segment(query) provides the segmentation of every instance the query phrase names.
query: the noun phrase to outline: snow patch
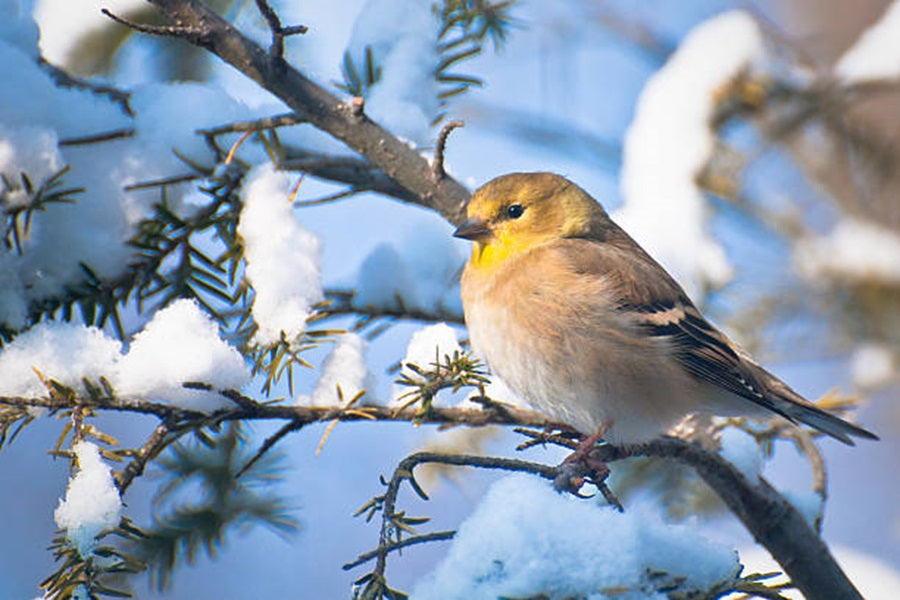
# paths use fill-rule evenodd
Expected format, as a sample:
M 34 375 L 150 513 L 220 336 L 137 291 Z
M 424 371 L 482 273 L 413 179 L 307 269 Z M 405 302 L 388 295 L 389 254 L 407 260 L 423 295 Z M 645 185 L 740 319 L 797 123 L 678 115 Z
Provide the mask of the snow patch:
M 859 282 L 872 281 L 900 285 L 900 233 L 872 222 L 850 217 L 842 219 L 829 234 L 822 236 L 812 236 L 799 240 L 794 249 L 795 264 L 800 273 L 812 280 L 823 278 Z
M 82 377 L 96 381 L 102 375 L 110 376 L 120 355 L 121 344 L 98 329 L 75 323 L 50 321 L 42 323 L 18 336 L 0 351 L 0 395 L 33 398 L 46 396 L 48 392 L 33 369 L 39 370 L 45 377 L 54 379 L 69 387 L 80 389 Z
M 262 344 L 278 343 L 282 333 L 291 341 L 304 332 L 308 318 L 313 314 L 313 306 L 324 299 L 321 270 L 321 251 L 319 238 L 301 226 L 294 215 L 290 198 L 290 178 L 267 163 L 254 169 L 249 175 L 244 194 L 244 206 L 239 219 L 238 232 L 243 240 L 246 263 L 246 274 L 255 292 L 251 313 L 258 328 L 253 341 Z
M 89 558 L 97 543 L 97 536 L 103 532 L 117 527 L 120 521 L 122 504 L 109 467 L 101 458 L 98 447 L 90 442 L 78 441 L 71 447 L 77 458 L 78 470 L 74 477 L 69 480 L 65 498 L 54 512 L 54 519 L 58 527 L 66 530 L 66 536 L 84 559 Z
M 862 344 L 855 349 L 850 360 L 853 382 L 865 389 L 872 389 L 885 386 L 898 377 L 898 360 L 893 350 L 885 344 L 872 342 Z
M 417 600 L 546 596 L 550 598 L 590 597 L 603 598 L 614 594 L 617 599 L 664 599 L 665 595 L 655 590 L 647 571 L 666 573 L 666 580 L 684 577 L 680 590 L 704 590 L 735 575 L 739 566 L 735 552 L 702 538 L 692 526 L 664 524 L 659 508 L 648 504 L 632 506 L 624 514 L 610 507 L 554 491 L 550 483 L 531 476 L 518 474 L 504 478 L 493 485 L 475 511 L 461 526 L 445 559 L 416 585 L 411 596 Z
M 299 396 L 297 403 L 303 405 L 330 407 L 345 404 L 355 396 L 361 390 L 371 388 L 370 382 L 371 376 L 365 362 L 366 341 L 358 335 L 353 333 L 346 333 L 340 337 L 338 343 L 323 363 L 321 376 L 317 382 L 311 396 Z M 339 398 L 337 392 L 338 384 L 342 390 L 343 402 Z
M 402 362 L 401 374 L 405 375 L 414 380 L 424 380 L 416 372 L 408 367 L 409 364 L 414 364 L 422 369 L 427 370 L 433 368 L 435 363 L 443 362 L 445 356 L 452 356 L 456 352 L 460 352 L 461 348 L 458 341 L 456 331 L 445 323 L 438 323 L 421 328 L 413 334 L 408 344 L 405 356 Z
M 728 427 L 722 431 L 720 439 L 721 448 L 719 454 L 740 471 L 745 478 L 752 484 L 759 480 L 763 463 L 763 456 L 761 448 L 753 436 L 743 430 L 733 427 Z
M 199 307 L 194 301 L 182 299 L 157 312 L 141 332 L 136 335 L 127 354 L 119 360 L 113 383 L 116 392 L 124 397 L 163 402 L 191 410 L 207 411 L 229 406 L 231 402 L 214 391 L 187 389 L 182 385 L 187 382 L 201 382 L 211 385 L 215 389 L 241 389 L 250 379 L 249 371 L 238 351 L 220 338 L 217 325 Z

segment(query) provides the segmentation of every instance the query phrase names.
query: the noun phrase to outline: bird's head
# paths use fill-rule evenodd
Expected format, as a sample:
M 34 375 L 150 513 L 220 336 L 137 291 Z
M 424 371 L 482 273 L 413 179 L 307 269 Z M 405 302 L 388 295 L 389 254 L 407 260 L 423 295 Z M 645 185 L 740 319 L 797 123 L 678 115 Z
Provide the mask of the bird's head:
M 601 230 L 609 221 L 602 207 L 586 192 L 564 177 L 550 173 L 513 173 L 496 178 L 478 189 L 467 204 L 467 220 L 456 229 L 454 236 L 474 241 L 471 264 L 478 268 L 491 269 L 510 257 L 553 239 L 572 237 L 600 237 Z

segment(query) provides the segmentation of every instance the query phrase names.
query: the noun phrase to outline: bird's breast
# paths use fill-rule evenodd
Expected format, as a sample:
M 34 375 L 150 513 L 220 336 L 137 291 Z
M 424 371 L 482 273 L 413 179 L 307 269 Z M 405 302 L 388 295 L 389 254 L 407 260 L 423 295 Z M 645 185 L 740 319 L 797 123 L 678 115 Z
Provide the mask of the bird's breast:
M 501 269 L 486 277 L 481 270 L 467 267 L 462 280 L 462 292 L 466 322 L 473 348 L 515 393 L 552 419 L 591 431 L 598 424 L 597 405 L 590 402 L 598 391 L 598 381 L 602 381 L 603 362 L 597 356 L 608 337 L 599 334 L 603 327 L 614 327 L 615 318 L 599 290 L 593 290 L 587 298 L 567 273 L 549 273 L 513 263 L 507 268 Z
M 462 292 L 466 322 L 474 351 L 485 359 L 492 370 L 519 396 L 552 420 L 570 425 L 587 434 L 603 424 L 614 423 L 609 437 L 613 441 L 639 441 L 659 434 L 689 411 L 672 392 L 671 384 L 678 385 L 685 374 L 671 368 L 672 361 L 664 360 L 669 349 L 659 342 L 636 334 L 633 323 L 621 314 L 601 278 L 588 278 L 564 269 L 548 269 L 545 261 L 541 268 L 530 268 L 525 264 L 511 263 L 509 269 L 501 269 L 489 277 L 469 267 L 463 273 Z

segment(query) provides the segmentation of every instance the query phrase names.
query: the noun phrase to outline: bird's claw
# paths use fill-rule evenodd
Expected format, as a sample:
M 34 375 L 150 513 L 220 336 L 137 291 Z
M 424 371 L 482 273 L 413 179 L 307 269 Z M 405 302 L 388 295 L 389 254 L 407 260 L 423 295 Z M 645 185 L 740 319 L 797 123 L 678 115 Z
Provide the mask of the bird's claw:
M 577 451 L 562 462 L 558 467 L 558 473 L 554 481 L 554 485 L 557 490 L 567 492 L 582 498 L 586 498 L 594 496 L 581 493 L 582 487 L 586 484 L 594 485 L 601 493 L 608 502 L 620 510 L 622 510 L 621 504 L 608 487 L 605 482 L 611 472 L 609 468 L 604 462 L 592 457 L 589 452 L 584 456 L 576 456 Z

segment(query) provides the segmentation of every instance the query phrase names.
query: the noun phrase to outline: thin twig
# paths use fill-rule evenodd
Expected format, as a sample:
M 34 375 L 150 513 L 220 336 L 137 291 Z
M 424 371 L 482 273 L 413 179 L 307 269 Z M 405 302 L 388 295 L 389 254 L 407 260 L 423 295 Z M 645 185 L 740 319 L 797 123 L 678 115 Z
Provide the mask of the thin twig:
M 423 464 L 439 464 L 494 469 L 516 472 L 534 473 L 552 481 L 558 474 L 557 468 L 539 463 L 507 458 L 446 454 L 434 452 L 417 452 L 401 460 L 395 469 L 384 495 L 381 509 L 382 521 L 378 547 L 373 551 L 376 562 L 373 572 L 376 576 L 371 579 L 368 587 L 381 585 L 384 581 L 387 559 L 393 545 L 401 541 L 393 539 L 396 529 L 396 501 L 403 481 L 408 480 L 417 488 L 413 476 L 414 467 Z M 365 590 L 362 594 L 362 598 L 373 597 L 372 590 Z
M 329 317 L 334 316 L 356 315 L 366 318 L 366 325 L 374 319 L 398 319 L 431 322 L 442 322 L 464 324 L 464 319 L 462 314 L 438 306 L 431 310 L 426 310 L 403 307 L 383 307 L 361 306 L 354 304 L 354 292 L 347 290 L 331 289 L 326 291 L 326 296 L 332 301 L 325 311 Z
M 69 88 L 74 88 L 87 91 L 96 95 L 104 96 L 118 105 L 124 113 L 130 117 L 136 116 L 130 105 L 131 94 L 112 86 L 100 84 L 92 81 L 76 77 L 41 57 L 38 62 L 41 68 L 48 72 L 58 86 Z
M 311 200 L 294 201 L 293 206 L 295 208 L 302 208 L 321 205 L 328 204 L 365 192 L 366 190 L 353 188 Z
M 115 14 L 105 8 L 101 8 L 101 13 L 116 22 L 142 33 L 166 37 L 171 37 L 182 38 L 204 47 L 208 41 L 209 35 L 208 31 L 200 27 L 169 25 L 154 25 L 137 23 Z
M 231 147 L 226 155 L 224 162 L 225 165 L 229 165 L 234 159 L 239 148 L 254 132 L 252 131 L 245 131 Z
M 439 133 L 434 152 L 434 160 L 432 166 L 432 173 L 436 181 L 443 179 L 447 176 L 444 165 L 445 149 L 446 143 L 449 136 L 452 131 L 457 128 L 464 127 L 464 123 L 459 120 L 453 120 L 444 125 Z
M 206 129 L 197 129 L 195 133 L 205 136 L 216 136 L 230 133 L 252 131 L 259 131 L 300 124 L 307 121 L 295 113 L 284 113 L 255 120 L 239 121 Z
M 543 445 L 549 443 L 574 450 L 579 446 L 578 441 L 568 435 L 564 434 L 533 430 L 517 427 L 513 432 L 532 438 L 518 445 L 515 449 L 521 451 L 539 445 Z
M 168 177 L 156 180 L 141 182 L 124 186 L 123 191 L 132 191 L 151 188 L 160 187 L 193 181 L 203 178 L 202 175 L 192 173 Z
M 133 128 L 123 128 L 105 132 L 84 136 L 59 139 L 58 146 L 72 146 L 85 145 L 104 142 L 116 139 L 129 138 L 134 136 L 136 132 Z
M 409 537 L 399 541 L 390 543 L 386 547 L 387 552 L 391 552 L 415 545 L 429 542 L 451 540 L 455 535 L 457 531 L 451 530 L 435 532 Z M 378 556 L 378 550 L 373 550 L 359 555 L 354 561 L 347 563 L 341 567 L 345 570 L 350 570 L 371 560 Z
M 170 437 L 171 429 L 171 419 L 169 418 L 160 423 L 142 446 L 137 451 L 133 458 L 124 469 L 115 473 L 116 485 L 120 495 L 124 495 L 127 489 L 136 478 L 143 474 L 148 462 L 158 455 L 164 447 L 176 438 Z
M 302 25 L 283 27 L 279 18 L 275 10 L 270 6 L 266 0 L 256 0 L 256 4 L 259 11 L 266 21 L 272 33 L 272 41 L 269 50 L 269 55 L 276 59 L 282 60 L 284 52 L 284 37 L 291 35 L 304 34 L 309 30 L 306 26 Z
M 251 459 L 234 475 L 237 480 L 254 465 L 272 448 L 282 439 L 292 432 L 299 431 L 304 426 L 304 422 L 290 421 L 281 427 L 278 431 L 267 438 L 260 447 Z

